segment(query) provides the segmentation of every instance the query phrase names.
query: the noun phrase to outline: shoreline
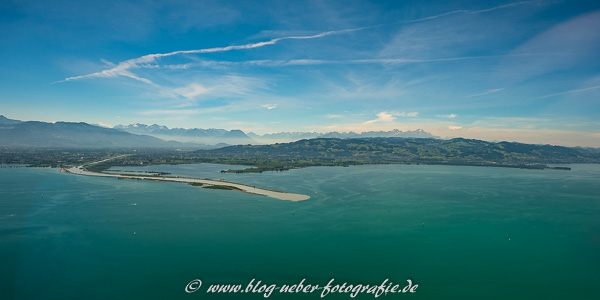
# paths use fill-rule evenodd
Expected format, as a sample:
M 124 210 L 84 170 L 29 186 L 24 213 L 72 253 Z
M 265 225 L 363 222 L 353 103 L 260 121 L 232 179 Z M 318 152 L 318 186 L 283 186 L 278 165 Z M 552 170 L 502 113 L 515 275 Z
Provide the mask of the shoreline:
M 204 179 L 185 177 L 171 177 L 149 176 L 124 175 L 120 174 L 112 174 L 92 172 L 84 169 L 83 165 L 74 167 L 61 169 L 62 172 L 78 175 L 101 177 L 107 177 L 121 179 L 129 179 L 146 180 L 170 182 L 195 183 L 199 183 L 211 186 L 225 185 L 240 189 L 238 190 L 249 194 L 260 195 L 275 198 L 281 200 L 292 201 L 296 202 L 310 199 L 310 196 L 301 194 L 297 194 L 271 190 L 259 188 L 254 186 L 222 180 Z

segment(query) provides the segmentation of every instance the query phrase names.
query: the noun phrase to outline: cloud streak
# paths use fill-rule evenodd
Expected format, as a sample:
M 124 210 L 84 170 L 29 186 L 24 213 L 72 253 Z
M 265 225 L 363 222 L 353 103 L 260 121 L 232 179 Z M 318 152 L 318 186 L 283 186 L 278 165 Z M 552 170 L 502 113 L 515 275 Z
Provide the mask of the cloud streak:
M 126 60 L 111 68 L 90 74 L 70 77 L 58 82 L 62 82 L 94 78 L 108 78 L 121 76 L 131 78 L 148 84 L 157 85 L 149 79 L 140 77 L 132 73 L 131 69 L 148 68 L 148 66 L 156 67 L 155 63 L 160 59 L 165 57 L 188 54 L 198 54 L 222 52 L 237 50 L 242 50 L 258 48 L 270 45 L 274 45 L 279 42 L 285 40 L 304 40 L 321 38 L 327 36 L 347 33 L 366 29 L 371 27 L 357 28 L 323 32 L 314 35 L 298 36 L 292 36 L 276 38 L 266 41 L 241 45 L 234 45 L 223 47 L 217 47 L 192 50 L 182 50 L 165 53 L 148 54 L 137 58 Z
M 241 63 L 262 66 L 287 66 L 310 65 L 326 65 L 331 64 L 335 65 L 337 64 L 341 65 L 350 64 L 379 64 L 388 65 L 399 64 L 422 63 L 443 62 L 458 61 L 463 60 L 492 58 L 503 57 L 503 56 L 493 55 L 495 56 L 477 56 L 455 57 L 432 59 L 415 59 L 393 58 L 360 59 L 346 60 L 324 60 L 306 59 L 284 60 L 267 60 L 247 61 Z
M 499 92 L 505 89 L 501 88 L 496 88 L 498 89 L 493 89 L 485 91 L 486 92 L 470 95 L 465 97 L 477 97 L 491 94 Z
M 446 118 L 448 118 L 453 119 L 457 117 L 458 115 L 451 113 L 453 114 L 445 115 L 437 115 L 437 117 Z
M 460 14 L 474 15 L 493 11 L 506 8 L 524 5 L 528 5 L 546 2 L 542 0 L 536 0 L 534 1 L 524 1 L 506 4 L 486 9 L 476 10 L 456 10 L 436 15 L 428 17 L 418 19 L 414 20 L 399 22 L 402 23 L 412 23 L 425 21 L 439 18 L 451 15 Z
M 595 86 L 586 88 L 571 90 L 563 92 L 556 93 L 538 97 L 534 98 L 535 99 L 540 99 L 563 95 L 568 94 L 581 92 L 598 89 L 600 88 L 600 84 L 599 86 Z
M 277 108 L 278 105 L 276 104 L 265 104 L 260 106 L 267 109 L 267 110 L 271 110 Z
M 394 121 L 396 116 L 409 117 L 416 117 L 418 114 L 418 112 L 390 112 L 384 111 L 377 114 L 376 113 L 377 119 L 375 119 L 363 122 L 364 125 L 367 125 L 380 122 L 390 122 Z
M 243 65 L 248 66 L 271 67 L 301 66 L 316 65 L 341 65 L 364 64 L 372 64 L 391 65 L 408 64 L 425 63 L 448 62 L 467 60 L 503 58 L 509 56 L 532 56 L 535 54 L 513 54 L 509 55 L 498 55 L 476 56 L 468 56 L 452 57 L 428 59 L 385 58 L 376 58 L 356 59 L 338 60 L 316 59 L 301 59 L 279 60 L 260 60 L 238 61 L 202 61 L 197 63 L 185 65 L 185 68 L 189 68 L 194 66 L 211 67 L 224 67 Z

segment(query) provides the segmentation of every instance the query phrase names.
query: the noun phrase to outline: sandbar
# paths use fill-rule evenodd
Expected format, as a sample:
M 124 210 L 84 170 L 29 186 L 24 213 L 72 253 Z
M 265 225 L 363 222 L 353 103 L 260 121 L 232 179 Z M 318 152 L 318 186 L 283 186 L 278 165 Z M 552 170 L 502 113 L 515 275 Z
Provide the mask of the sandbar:
M 141 176 L 93 172 L 86 170 L 83 165 L 64 169 L 63 170 L 64 172 L 74 174 L 101 177 L 108 177 L 124 179 L 131 179 L 146 180 L 170 182 L 199 183 L 206 185 L 222 185 L 234 187 L 245 193 L 266 196 L 282 200 L 293 201 L 299 201 L 308 200 L 311 196 L 300 194 L 288 193 L 279 191 L 269 190 L 243 184 L 221 180 L 205 179 L 182 177 Z M 109 158 L 102 161 L 110 160 Z

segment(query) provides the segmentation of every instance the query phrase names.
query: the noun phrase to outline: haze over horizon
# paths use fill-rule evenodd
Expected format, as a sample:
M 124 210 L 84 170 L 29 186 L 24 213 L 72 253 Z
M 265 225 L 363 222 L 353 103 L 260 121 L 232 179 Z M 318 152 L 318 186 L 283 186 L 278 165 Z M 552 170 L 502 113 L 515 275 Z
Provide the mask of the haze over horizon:
M 9 119 L 79 122 L 109 126 L 140 123 L 164 125 L 170 128 L 207 128 L 240 129 L 247 133 L 356 131 L 423 130 L 437 136 L 513 141 L 525 143 L 600 147 L 600 4 L 586 1 L 412 1 L 396 3 L 365 1 L 301 1 L 292 3 L 233 1 L 226 4 L 213 1 L 190 2 L 132 1 L 57 1 L 48 3 L 35 1 L 4 1 L 0 6 L 0 93 L 1 113 Z

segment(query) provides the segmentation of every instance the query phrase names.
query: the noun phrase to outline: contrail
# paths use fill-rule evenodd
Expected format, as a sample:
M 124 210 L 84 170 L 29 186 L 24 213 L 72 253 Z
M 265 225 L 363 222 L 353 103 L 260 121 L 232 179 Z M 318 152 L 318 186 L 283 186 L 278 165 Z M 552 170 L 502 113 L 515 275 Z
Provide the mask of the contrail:
M 542 0 L 535 0 L 533 1 L 526 1 L 511 3 L 490 8 L 486 9 L 478 10 L 470 11 L 472 10 L 457 10 L 444 13 L 433 16 L 412 20 L 399 22 L 400 23 L 413 23 L 418 22 L 435 19 L 446 16 L 450 15 L 459 14 L 470 14 L 472 15 L 479 14 L 496 10 L 511 7 L 546 2 Z
M 573 93 L 583 92 L 585 91 L 599 89 L 600 87 L 600 86 L 591 86 L 593 87 L 589 87 L 580 89 L 570 90 L 562 92 L 551 94 L 533 98 L 534 99 L 540 99 L 547 98 L 555 96 Z
M 347 33 L 367 29 L 373 26 L 324 32 L 315 35 L 299 36 L 292 36 L 276 38 L 266 41 L 241 45 L 235 45 L 223 47 L 217 47 L 192 50 L 182 50 L 165 53 L 149 54 L 137 58 L 126 60 L 111 68 L 90 74 L 70 77 L 58 82 L 70 81 L 98 77 L 102 77 L 106 78 L 111 77 L 122 76 L 127 77 L 150 84 L 155 84 L 148 79 L 137 76 L 130 72 L 130 69 L 140 68 L 142 64 L 155 63 L 159 58 L 185 54 L 197 54 L 206 53 L 225 52 L 235 50 L 253 49 L 275 44 L 284 40 L 297 40 L 321 38 L 327 36 Z

